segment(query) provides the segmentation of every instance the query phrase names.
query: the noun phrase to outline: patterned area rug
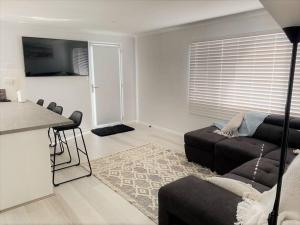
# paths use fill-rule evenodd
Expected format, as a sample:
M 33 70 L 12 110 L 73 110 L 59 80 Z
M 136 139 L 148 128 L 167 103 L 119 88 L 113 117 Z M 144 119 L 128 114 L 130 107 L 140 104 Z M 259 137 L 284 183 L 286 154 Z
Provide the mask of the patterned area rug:
M 216 175 L 211 171 L 196 164 L 188 162 L 184 154 L 167 149 L 155 144 L 149 144 L 101 158 L 91 161 L 94 176 L 95 176 L 131 203 L 152 220 L 157 223 L 158 215 L 158 192 L 159 188 L 166 184 L 186 176 L 193 174 L 201 178 L 203 178 Z

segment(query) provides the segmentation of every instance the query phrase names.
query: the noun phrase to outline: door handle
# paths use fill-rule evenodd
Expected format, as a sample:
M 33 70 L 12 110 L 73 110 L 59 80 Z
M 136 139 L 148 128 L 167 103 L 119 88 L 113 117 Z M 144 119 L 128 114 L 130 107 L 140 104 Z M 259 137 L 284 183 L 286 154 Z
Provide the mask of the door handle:
M 95 89 L 100 88 L 98 86 L 92 85 L 91 84 L 92 89 L 92 93 L 96 92 L 95 91 Z

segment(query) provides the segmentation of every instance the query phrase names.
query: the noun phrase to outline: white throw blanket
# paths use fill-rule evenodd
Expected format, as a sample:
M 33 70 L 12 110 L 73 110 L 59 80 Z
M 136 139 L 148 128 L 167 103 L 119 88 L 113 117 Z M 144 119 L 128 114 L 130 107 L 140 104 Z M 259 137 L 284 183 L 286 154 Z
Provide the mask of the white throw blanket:
M 217 122 L 216 121 L 213 125 L 220 129 L 220 130 L 215 131 L 215 133 L 228 137 L 245 136 L 252 136 L 256 131 L 256 130 L 269 114 L 268 113 L 256 112 L 252 112 L 250 111 L 245 113 L 243 112 L 238 114 L 234 117 L 228 122 L 223 121 Z
M 226 178 L 214 177 L 206 180 L 236 194 L 237 195 L 243 197 L 243 201 L 238 204 L 237 209 L 237 221 L 236 225 L 268 225 L 267 220 L 270 212 L 272 211 L 276 193 L 276 185 L 271 190 L 261 193 L 249 185 L 242 182 Z M 300 225 L 300 155 L 298 155 L 290 165 L 283 177 L 280 206 L 279 208 L 278 225 Z
M 235 116 L 220 130 L 216 130 L 215 133 L 228 137 L 234 137 L 238 136 L 238 130 L 242 123 L 245 115 L 245 112 L 241 112 Z

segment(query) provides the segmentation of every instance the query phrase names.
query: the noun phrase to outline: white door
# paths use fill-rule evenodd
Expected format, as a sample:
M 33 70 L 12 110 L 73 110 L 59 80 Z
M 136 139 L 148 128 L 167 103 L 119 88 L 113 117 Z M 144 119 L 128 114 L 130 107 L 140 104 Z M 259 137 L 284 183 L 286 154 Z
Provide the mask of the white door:
M 102 127 L 107 125 L 111 125 L 119 123 L 122 121 L 123 108 L 122 95 L 122 88 L 121 63 L 121 55 L 120 46 L 116 45 L 102 44 L 90 44 L 91 53 L 92 85 L 93 108 L 94 125 L 96 127 Z

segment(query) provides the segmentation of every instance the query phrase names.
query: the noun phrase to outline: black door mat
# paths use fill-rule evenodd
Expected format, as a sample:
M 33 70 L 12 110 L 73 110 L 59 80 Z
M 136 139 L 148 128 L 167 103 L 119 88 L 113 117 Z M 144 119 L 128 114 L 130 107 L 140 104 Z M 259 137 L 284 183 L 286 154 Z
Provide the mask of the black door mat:
M 112 126 L 101 128 L 99 128 L 91 130 L 92 132 L 93 133 L 97 135 L 102 137 L 112 135 L 119 133 L 127 132 L 135 130 L 134 128 L 127 126 L 123 124 L 119 124 L 119 125 Z

